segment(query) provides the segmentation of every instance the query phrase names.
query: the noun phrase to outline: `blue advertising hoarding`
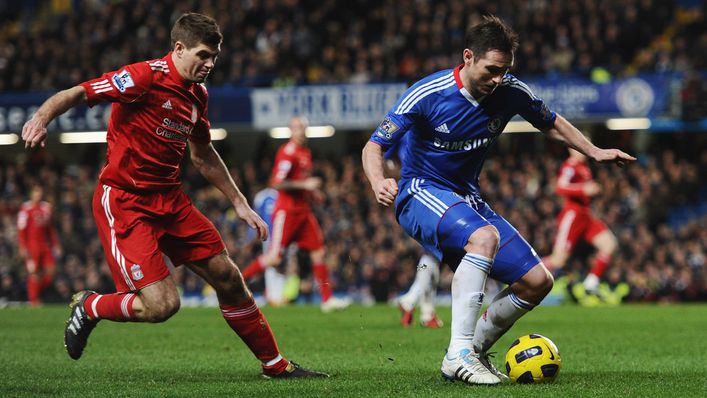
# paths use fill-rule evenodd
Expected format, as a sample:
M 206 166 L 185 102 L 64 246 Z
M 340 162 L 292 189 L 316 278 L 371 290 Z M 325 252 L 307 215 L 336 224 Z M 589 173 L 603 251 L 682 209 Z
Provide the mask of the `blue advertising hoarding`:
M 278 89 L 215 88 L 210 90 L 209 116 L 214 127 L 240 126 L 247 129 L 260 130 L 286 125 L 290 116 L 299 115 L 308 117 L 311 124 L 330 124 L 339 129 L 367 129 L 375 126 L 406 89 L 404 83 L 388 84 L 300 86 Z M 679 86 L 679 81 L 670 76 L 650 75 L 615 80 L 606 84 L 598 84 L 583 79 L 533 80 L 526 81 L 536 95 L 544 100 L 554 110 L 574 121 L 621 117 L 662 117 L 671 112 L 675 88 Z M 50 93 L 25 93 L 21 94 L 0 94 L 0 132 L 20 132 L 23 124 Z M 49 126 L 49 131 L 84 131 L 105 130 L 111 104 L 100 104 L 92 108 L 78 107 L 61 116 Z

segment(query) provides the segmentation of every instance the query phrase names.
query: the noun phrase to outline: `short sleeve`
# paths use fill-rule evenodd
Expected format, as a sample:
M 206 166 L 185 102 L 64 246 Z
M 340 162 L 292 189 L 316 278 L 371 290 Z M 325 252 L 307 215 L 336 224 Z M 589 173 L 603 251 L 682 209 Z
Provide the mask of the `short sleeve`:
M 86 91 L 88 105 L 93 106 L 98 103 L 103 102 L 112 102 L 133 103 L 139 101 L 149 89 L 152 83 L 152 71 L 147 63 L 142 62 L 125 66 L 115 71 L 104 73 L 101 77 L 81 83 Z
M 271 185 L 275 186 L 286 180 L 292 171 L 295 159 L 295 149 L 294 144 L 288 142 L 281 147 L 277 154 L 273 167 L 271 178 Z
M 204 96 L 203 103 L 203 112 L 199 115 L 193 131 L 189 138 L 193 142 L 203 144 L 207 144 L 211 142 L 210 127 L 211 127 L 210 122 L 208 118 L 208 95 L 206 91 L 206 88 L 202 86 Z
M 403 113 L 396 113 L 395 111 L 397 104 L 386 116 L 373 133 L 370 140 L 382 146 L 385 152 L 393 146 L 397 146 L 398 141 L 404 136 L 413 124 L 415 119 L 415 115 L 414 111 Z
M 526 84 L 511 75 L 507 75 L 505 83 L 513 90 L 513 101 L 518 107 L 517 113 L 527 121 L 540 130 L 548 129 L 554 125 L 556 117 L 556 113 L 550 110 L 543 100 L 536 96 Z

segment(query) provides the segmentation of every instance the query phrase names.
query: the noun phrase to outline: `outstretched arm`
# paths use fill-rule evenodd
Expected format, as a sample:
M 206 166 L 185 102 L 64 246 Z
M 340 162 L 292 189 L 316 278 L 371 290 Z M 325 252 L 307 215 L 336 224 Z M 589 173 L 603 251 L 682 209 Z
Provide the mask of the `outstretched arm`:
M 600 162 L 614 162 L 621 166 L 626 162 L 636 160 L 636 158 L 618 149 L 604 149 L 596 147 L 588 140 L 584 136 L 581 132 L 562 116 L 558 114 L 555 121 L 554 126 L 544 131 L 552 138 L 563 142 L 568 146 L 582 153 L 593 160 Z
M 249 205 L 245 197 L 238 188 L 226 167 L 223 161 L 210 142 L 205 144 L 189 141 L 191 158 L 194 165 L 201 174 L 212 184 L 222 191 L 232 204 L 238 216 L 245 221 L 251 228 L 255 229 L 258 235 L 261 240 L 266 240 L 268 236 L 267 224 L 262 219 Z
M 398 187 L 394 178 L 386 178 L 384 174 L 384 163 L 382 147 L 370 140 L 364 147 L 362 154 L 362 162 L 365 173 L 370 183 L 376 197 L 377 202 L 387 207 L 393 203 L 398 191 Z
M 82 102 L 86 102 L 87 98 L 85 90 L 82 86 L 74 86 L 72 88 L 58 92 L 45 101 L 35 113 L 31 119 L 24 124 L 22 132 L 22 138 L 25 142 L 25 147 L 33 148 L 38 145 L 43 146 L 47 135 L 47 126 L 53 119 Z

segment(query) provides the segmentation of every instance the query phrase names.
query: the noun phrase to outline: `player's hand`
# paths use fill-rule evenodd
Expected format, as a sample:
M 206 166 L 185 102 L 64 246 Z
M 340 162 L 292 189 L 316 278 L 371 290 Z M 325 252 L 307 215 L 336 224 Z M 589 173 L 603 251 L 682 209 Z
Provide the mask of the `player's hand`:
M 614 162 L 621 167 L 627 162 L 635 161 L 636 158 L 618 149 L 601 149 L 595 153 L 593 157 L 594 160 L 600 162 Z
M 398 186 L 395 180 L 391 178 L 387 178 L 374 183 L 372 187 L 374 191 L 376 198 L 377 202 L 387 207 L 394 203 L 395 197 L 398 192 Z
M 34 117 L 24 124 L 22 131 L 22 138 L 25 142 L 25 148 L 33 148 L 38 145 L 44 147 L 47 135 L 47 131 L 45 123 L 38 118 Z
M 20 258 L 24 260 L 25 259 L 27 258 L 28 254 L 27 250 L 24 248 L 20 247 L 18 250 L 18 254 Z
M 322 185 L 322 179 L 318 177 L 307 177 L 303 182 L 303 187 L 305 190 L 312 191 L 319 189 Z
M 584 194 L 590 197 L 596 196 L 596 195 L 600 193 L 602 189 L 600 185 L 594 181 L 589 181 L 584 184 L 582 189 Z
M 53 253 L 55 258 L 61 258 L 63 255 L 63 249 L 60 247 L 62 246 L 55 246 L 53 249 Z
M 234 207 L 237 215 L 248 224 L 251 228 L 255 229 L 259 239 L 263 241 L 267 240 L 268 236 L 268 228 L 265 222 L 251 207 L 246 204 L 235 204 Z

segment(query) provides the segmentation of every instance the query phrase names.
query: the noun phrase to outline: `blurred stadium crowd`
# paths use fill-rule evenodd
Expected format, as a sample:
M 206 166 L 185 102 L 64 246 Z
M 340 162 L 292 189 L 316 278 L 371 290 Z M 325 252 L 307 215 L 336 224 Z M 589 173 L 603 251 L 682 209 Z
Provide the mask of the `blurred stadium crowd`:
M 606 279 L 611 287 L 625 281 L 631 288 L 625 301 L 707 301 L 707 190 L 702 182 L 707 165 L 707 153 L 694 162 L 680 157 L 671 150 L 662 150 L 653 155 L 642 155 L 638 163 L 618 172 L 615 167 L 594 165 L 596 179 L 603 187 L 603 193 L 593 203 L 594 211 L 607 222 L 619 239 L 619 250 Z M 315 161 L 315 174 L 322 176 L 327 200 L 315 209 L 324 231 L 328 250 L 327 262 L 334 275 L 335 290 L 365 302 L 385 302 L 405 291 L 412 281 L 420 251 L 419 246 L 404 234 L 395 221 L 392 210 L 377 205 L 362 171 L 357 153 L 340 159 Z M 99 166 L 93 165 L 61 164 L 45 152 L 42 157 L 31 158 L 23 162 L 2 162 L 0 169 L 0 257 L 11 260 L 0 265 L 0 296 L 8 300 L 24 300 L 24 267 L 17 253 L 16 234 L 16 214 L 32 183 L 41 183 L 55 208 L 55 217 L 64 254 L 59 260 L 56 282 L 43 298 L 48 301 L 68 301 L 72 293 L 86 288 L 112 292 L 112 282 L 96 232 L 90 207 Z M 550 253 L 555 230 L 555 218 L 561 207 L 560 199 L 554 194 L 554 180 L 563 155 L 542 156 L 526 151 L 518 156 L 496 155 L 489 159 L 483 175 L 482 189 L 495 210 L 509 219 L 542 255 Z M 245 224 L 237 220 L 223 195 L 210 185 L 190 166 L 184 172 L 185 188 L 199 208 L 218 226 L 232 256 L 243 267 L 259 253 L 259 242 L 255 241 Z M 226 158 L 232 173 L 249 198 L 267 183 L 272 165 L 270 159 L 236 165 L 237 160 Z M 186 294 L 201 294 L 203 287 L 199 278 L 179 266 L 175 274 Z M 569 276 L 585 275 L 589 252 L 581 251 L 568 265 Z M 440 293 L 448 292 L 452 275 L 447 268 L 443 273 Z
M 215 16 L 224 34 L 223 52 L 207 83 L 211 86 L 277 87 L 296 84 L 412 81 L 428 73 L 458 64 L 466 27 L 487 13 L 495 13 L 513 26 L 522 36 L 516 62 L 524 77 L 564 78 L 578 75 L 598 80 L 640 72 L 687 73 L 688 83 L 682 93 L 683 105 L 703 117 L 707 87 L 693 71 L 707 70 L 707 23 L 704 2 L 649 0 L 501 0 L 490 2 L 479 0 L 320 1 L 308 0 L 180 0 L 172 2 L 143 0 L 0 0 L 0 93 L 63 89 L 133 61 L 162 57 L 169 47 L 169 27 L 184 11 L 196 11 Z M 707 152 L 685 159 L 674 145 L 650 153 L 640 154 L 640 162 L 623 171 L 595 165 L 595 177 L 605 191 L 593 204 L 596 212 L 616 234 L 621 245 L 608 275 L 609 284 L 629 283 L 628 301 L 707 301 L 707 189 L 704 184 Z M 0 158 L 0 300 L 26 300 L 24 267 L 17 253 L 16 215 L 32 184 L 40 183 L 55 209 L 55 219 L 64 253 L 58 261 L 57 278 L 44 300 L 67 302 L 72 293 L 86 288 L 112 292 L 112 281 L 92 219 L 91 200 L 100 165 L 98 161 L 73 164 L 59 161 L 43 150 L 16 159 Z M 315 160 L 315 173 L 325 178 L 326 203 L 314 208 L 324 230 L 336 290 L 364 301 L 384 302 L 406 289 L 413 279 L 420 249 L 397 225 L 392 211 L 377 205 L 362 171 L 358 153 L 334 160 Z M 486 199 L 520 231 L 542 256 L 550 252 L 560 200 L 553 192 L 554 179 L 564 153 L 548 157 L 521 150 L 521 155 L 496 154 L 490 158 L 481 177 Z M 204 214 L 216 223 L 235 261 L 243 267 L 258 253 L 259 247 L 216 189 L 207 185 L 192 167 L 185 168 L 184 187 Z M 249 198 L 266 185 L 272 165 L 271 159 L 244 163 L 225 157 L 235 178 Z M 174 272 L 185 292 L 202 292 L 201 280 L 180 267 Z M 585 269 L 587 250 L 568 263 L 569 276 Z M 452 274 L 445 270 L 439 291 L 448 292 Z
M 410 81 L 432 72 L 458 64 L 466 27 L 476 22 L 486 13 L 496 14 L 512 25 L 520 34 L 522 42 L 515 63 L 526 78 L 533 75 L 590 76 L 600 79 L 640 71 L 663 72 L 682 72 L 706 69 L 707 31 L 703 12 L 679 7 L 695 1 L 633 0 L 588 0 L 572 1 L 550 0 L 453 0 L 441 2 L 427 0 L 369 1 L 256 0 L 246 1 L 210 0 L 153 1 L 145 0 L 64 0 L 34 1 L 0 1 L 0 91 L 62 89 L 133 61 L 162 57 L 169 47 L 169 27 L 184 11 L 198 11 L 216 17 L 224 34 L 223 54 L 210 78 L 211 85 L 276 86 L 306 83 Z

